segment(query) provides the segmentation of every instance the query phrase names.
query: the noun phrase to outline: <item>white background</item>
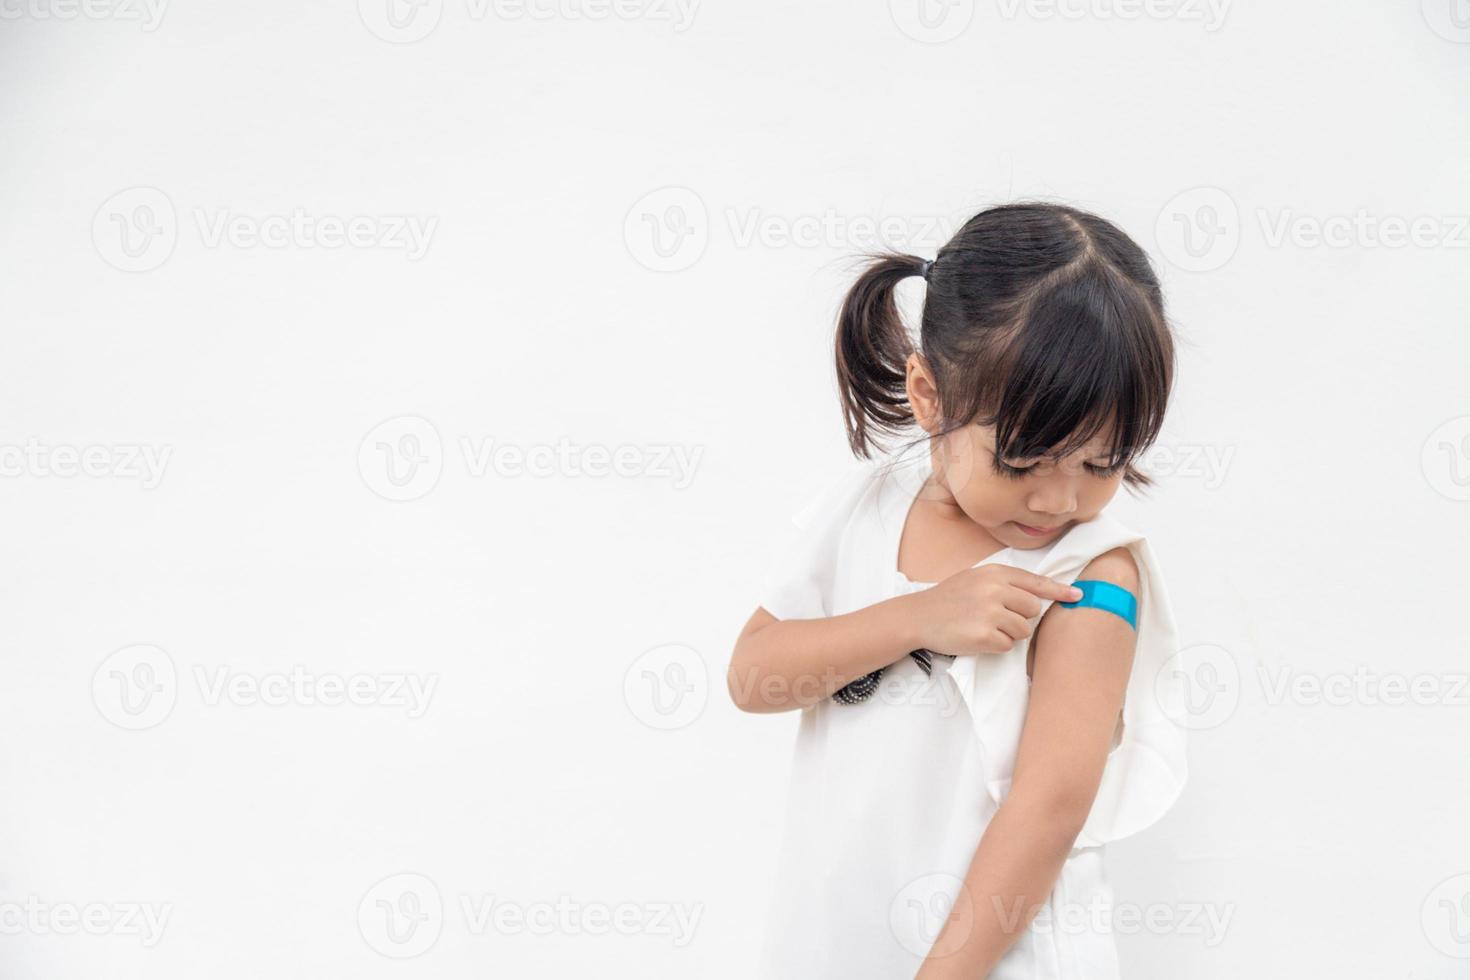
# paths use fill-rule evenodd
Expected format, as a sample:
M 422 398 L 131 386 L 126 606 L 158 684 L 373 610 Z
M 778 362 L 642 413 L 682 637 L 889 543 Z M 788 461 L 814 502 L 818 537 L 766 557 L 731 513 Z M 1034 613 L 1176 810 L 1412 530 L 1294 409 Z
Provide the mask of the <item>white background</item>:
M 1470 768 L 1463 618 L 1470 519 L 1470 393 L 1466 393 L 1470 14 L 1463 3 L 1067 2 L 892 2 L 624 4 L 601 19 L 570 2 L 495 7 L 433 0 L 390 22 L 384 1 L 67 7 L 66 0 L 5 0 L 1 30 L 4 329 L 0 741 L 0 973 L 9 980 L 196 977 L 750 977 L 775 856 L 795 715 L 742 716 L 725 697 L 723 667 L 789 514 L 849 465 L 829 362 L 833 312 L 872 222 L 889 218 L 892 245 L 928 257 L 976 209 L 1022 196 L 1064 200 L 1113 218 L 1156 257 L 1181 344 L 1180 374 L 1151 499 L 1118 498 L 1117 513 L 1145 530 L 1166 572 L 1183 640 L 1203 654 L 1189 788 L 1166 820 L 1111 852 L 1119 903 L 1158 911 L 1164 926 L 1118 937 L 1128 978 L 1463 977 L 1470 968 Z M 294 690 L 274 705 L 211 685 L 268 683 L 293 671 L 328 685 L 363 675 L 369 704 L 323 705 Z M 488 900 L 533 917 L 549 903 L 634 917 L 632 935 L 563 918 L 535 928 L 466 915 Z M 480 461 L 485 445 L 568 450 L 543 476 Z M 382 906 L 410 892 L 422 900 L 418 931 L 386 935 Z M 265 245 L 249 234 L 296 212 L 316 230 Z M 620 473 L 589 476 L 577 462 L 598 451 L 626 449 Z M 417 712 L 390 688 L 404 674 L 436 686 Z M 128 920 L 132 903 L 167 912 L 161 937 Z M 405 216 L 433 230 L 412 255 L 393 228 Z M 416 479 L 394 486 L 386 452 L 418 457 Z M 92 908 L 100 935 L 66 934 L 66 911 Z M 1223 936 L 1184 920 L 1199 907 L 1230 917 Z M 333 246 L 332 224 L 357 217 L 363 241 Z M 1420 241 L 1386 246 L 1382 237 L 1418 218 Z M 683 476 L 661 457 L 670 446 L 695 464 Z M 133 453 L 168 454 L 153 478 Z M 659 909 L 698 916 L 687 935 Z

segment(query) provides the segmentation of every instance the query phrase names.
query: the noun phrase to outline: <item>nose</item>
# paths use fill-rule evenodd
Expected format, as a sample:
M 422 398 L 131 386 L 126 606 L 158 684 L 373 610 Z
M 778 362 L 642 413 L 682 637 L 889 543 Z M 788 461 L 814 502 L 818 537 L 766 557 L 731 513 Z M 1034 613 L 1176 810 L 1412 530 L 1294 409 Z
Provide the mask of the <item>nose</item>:
M 1069 480 L 1060 480 L 1037 488 L 1028 499 L 1027 506 L 1034 513 L 1046 514 L 1050 517 L 1066 517 L 1073 513 L 1077 508 L 1076 496 Z

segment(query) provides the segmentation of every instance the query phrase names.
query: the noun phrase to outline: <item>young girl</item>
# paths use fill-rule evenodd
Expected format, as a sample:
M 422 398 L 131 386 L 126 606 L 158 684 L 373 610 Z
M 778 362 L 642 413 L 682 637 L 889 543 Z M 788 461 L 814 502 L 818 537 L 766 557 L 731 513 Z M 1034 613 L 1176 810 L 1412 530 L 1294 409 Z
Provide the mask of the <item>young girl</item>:
M 1176 650 L 1175 627 L 1156 560 L 1144 538 L 1104 510 L 1119 489 L 1152 483 L 1131 462 L 1160 432 L 1173 377 L 1174 352 L 1157 280 L 1141 248 L 1098 216 L 1052 204 L 1017 204 L 989 209 L 969 220 L 932 262 L 901 254 L 876 258 L 848 293 L 838 321 L 837 367 L 848 436 L 855 455 L 867 459 L 878 438 L 918 426 L 919 459 L 871 463 L 817 497 L 796 519 L 800 530 L 772 568 L 757 608 L 738 639 L 727 676 L 731 697 L 747 712 L 801 711 L 776 895 L 761 957 L 761 978 L 841 978 L 1117 978 L 1103 845 L 1152 825 L 1173 803 L 1185 782 L 1182 675 L 1164 666 Z M 916 349 L 897 312 L 894 287 L 912 275 L 928 283 Z

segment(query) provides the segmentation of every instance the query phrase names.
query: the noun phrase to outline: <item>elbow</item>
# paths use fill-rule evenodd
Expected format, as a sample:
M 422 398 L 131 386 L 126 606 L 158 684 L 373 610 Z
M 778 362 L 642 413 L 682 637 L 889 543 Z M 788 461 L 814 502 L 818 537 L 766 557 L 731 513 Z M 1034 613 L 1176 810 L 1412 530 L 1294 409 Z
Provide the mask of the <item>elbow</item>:
M 766 704 L 756 693 L 760 686 L 760 672 L 741 655 L 741 650 L 738 646 L 731 658 L 726 677 L 728 696 L 736 708 L 743 712 L 755 714 L 766 713 L 776 709 Z
M 767 671 L 751 661 L 750 656 L 742 656 L 742 649 L 738 647 L 732 656 L 726 675 L 727 692 L 732 703 L 742 712 L 753 714 L 768 714 L 781 712 L 801 707 L 801 703 L 782 676 Z
M 751 714 L 768 714 L 781 712 L 800 706 L 789 698 L 779 696 L 773 685 L 762 679 L 762 675 L 754 670 L 739 672 L 733 666 L 727 673 L 727 688 L 731 701 L 740 711 Z
M 738 649 L 732 657 L 726 674 L 727 692 L 731 701 L 737 709 L 743 712 L 753 713 L 752 701 L 748 698 L 749 688 L 742 682 L 742 678 L 748 671 L 741 666 Z
M 765 713 L 781 710 L 786 706 L 772 703 L 767 677 L 769 672 L 761 666 L 762 661 L 769 659 L 762 656 L 760 634 L 776 620 L 762 608 L 758 608 L 747 623 L 735 643 L 726 672 L 727 692 L 731 702 L 740 711 L 750 713 Z

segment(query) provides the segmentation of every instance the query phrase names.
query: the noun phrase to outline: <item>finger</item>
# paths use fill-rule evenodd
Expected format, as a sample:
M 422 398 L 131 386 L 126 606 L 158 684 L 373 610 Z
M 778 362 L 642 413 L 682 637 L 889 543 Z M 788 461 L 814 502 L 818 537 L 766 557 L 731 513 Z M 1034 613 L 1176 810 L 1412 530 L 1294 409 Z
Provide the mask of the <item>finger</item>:
M 1031 635 L 1033 628 L 1027 619 L 1016 613 L 1006 610 L 1000 614 L 995 624 L 995 628 L 1002 632 L 1014 642 Z
M 1008 578 L 1009 583 L 1043 598 L 1061 601 L 1071 601 L 1081 597 L 1081 592 L 1069 584 L 1036 574 L 1017 569 Z
M 987 653 L 1002 654 L 1009 652 L 1014 646 L 1017 640 L 1002 630 L 996 629 L 986 635 L 990 638 L 984 649 Z
M 1041 614 L 1043 602 L 1030 592 L 1018 587 L 1008 587 L 1001 595 L 1001 604 L 1007 609 L 1027 619 L 1035 618 Z

